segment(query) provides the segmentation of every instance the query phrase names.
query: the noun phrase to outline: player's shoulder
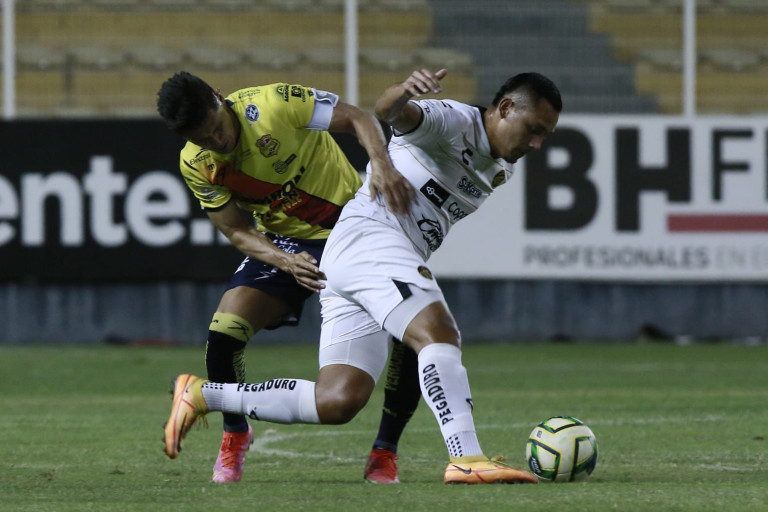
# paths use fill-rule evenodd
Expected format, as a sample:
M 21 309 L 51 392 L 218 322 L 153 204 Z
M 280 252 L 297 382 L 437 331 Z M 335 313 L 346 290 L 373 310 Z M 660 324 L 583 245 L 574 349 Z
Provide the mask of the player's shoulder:
M 426 99 L 417 102 L 418 104 L 426 114 L 439 113 L 445 116 L 447 115 L 459 117 L 475 117 L 477 108 L 456 100 L 448 99 Z
M 265 97 L 265 86 L 255 86 L 241 89 L 234 91 L 225 98 L 229 105 L 236 111 L 244 111 L 248 105 L 261 102 Z
M 256 101 L 264 102 L 272 104 L 305 103 L 311 103 L 314 98 L 314 92 L 312 88 L 297 84 L 292 84 L 283 82 L 279 82 L 238 90 L 228 97 L 231 101 L 245 103 Z
M 482 121 L 478 108 L 466 104 L 455 100 L 447 99 L 429 99 L 420 101 L 419 104 L 424 114 L 425 118 L 431 118 L 430 124 L 433 126 L 440 126 L 442 130 L 452 131 L 456 130 L 463 131 L 467 125 L 475 124 Z
M 190 142 L 187 142 L 180 152 L 180 158 L 182 171 L 200 171 L 206 169 L 208 165 L 213 164 L 213 156 L 211 151 L 202 148 Z

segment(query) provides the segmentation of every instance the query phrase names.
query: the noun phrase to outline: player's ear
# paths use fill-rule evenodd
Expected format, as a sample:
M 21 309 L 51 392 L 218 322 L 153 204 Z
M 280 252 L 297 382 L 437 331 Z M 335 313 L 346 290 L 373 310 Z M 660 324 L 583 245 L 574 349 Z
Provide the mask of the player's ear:
M 504 119 L 513 113 L 515 104 L 514 100 L 508 97 L 503 97 L 497 106 L 500 118 Z

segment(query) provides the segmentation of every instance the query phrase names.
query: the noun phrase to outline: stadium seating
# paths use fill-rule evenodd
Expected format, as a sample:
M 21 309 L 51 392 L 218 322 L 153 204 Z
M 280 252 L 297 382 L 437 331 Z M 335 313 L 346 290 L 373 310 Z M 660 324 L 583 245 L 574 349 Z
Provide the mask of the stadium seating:
M 768 46 L 768 0 L 697 0 L 697 111 L 701 113 L 768 113 L 765 93 L 768 89 L 768 60 L 765 50 Z M 635 65 L 637 92 L 657 97 L 660 112 L 673 114 L 681 112 L 682 98 L 682 23 L 681 2 L 668 0 L 581 0 L 590 6 L 590 27 L 593 32 L 611 36 L 615 58 Z M 647 9 L 632 10 L 629 5 L 647 5 Z
M 361 50 L 360 57 L 362 64 L 366 67 L 372 69 L 382 69 L 392 71 L 407 71 L 413 68 L 415 61 L 415 57 L 413 53 L 409 52 L 404 52 L 388 48 L 366 48 Z
M 69 10 L 78 8 L 83 4 L 83 0 L 26 0 L 23 2 L 17 2 L 16 8 L 22 12 L 27 10 L 32 11 L 57 10 Z
M 185 55 L 180 51 L 161 46 L 132 46 L 126 50 L 126 54 L 131 63 L 136 67 L 140 69 L 163 71 L 180 69 Z
M 117 9 L 135 9 L 141 5 L 141 0 L 90 0 L 96 8 Z
M 344 0 L 26 0 L 17 3 L 18 111 L 42 116 L 70 115 L 78 109 L 113 112 L 154 115 L 153 101 L 159 82 L 181 67 L 211 78 L 224 91 L 255 83 L 283 80 L 343 91 L 343 12 Z M 569 112 L 680 112 L 682 71 L 681 0 L 544 0 L 522 7 L 499 0 L 478 0 L 470 7 L 465 0 L 358 0 L 360 33 L 361 106 L 369 108 L 381 86 L 399 79 L 415 66 L 450 68 L 449 83 L 454 98 L 484 103 L 512 70 L 538 69 L 554 79 L 563 88 Z M 700 112 L 765 112 L 763 99 L 750 98 L 751 90 L 768 91 L 768 0 L 698 0 L 698 106 Z M 39 80 L 51 86 L 43 88 L 30 86 Z M 109 91 L 99 89 L 98 83 L 113 84 Z M 728 83 L 728 95 L 716 90 Z
M 157 88 L 171 73 L 183 68 L 201 75 L 225 92 L 248 85 L 285 80 L 343 92 L 344 84 L 343 35 L 344 31 L 343 0 L 26 0 L 17 8 L 18 88 L 19 113 L 42 116 L 71 116 L 80 108 L 83 113 L 153 116 Z M 427 47 L 431 31 L 430 11 L 426 0 L 358 0 L 362 72 L 371 74 L 362 80 L 375 91 L 400 78 L 413 65 L 441 56 L 470 72 L 470 61 L 467 55 Z M 472 100 L 476 87 L 469 76 L 460 78 L 462 99 Z M 375 94 L 361 91 L 365 107 L 371 107 Z M 48 87 L 29 86 L 46 82 Z M 422 49 L 418 57 L 414 48 Z
M 64 69 L 67 59 L 67 55 L 63 52 L 56 49 L 33 45 L 27 45 L 18 48 L 16 54 L 18 68 L 22 70 L 33 71 L 60 71 Z
M 200 0 L 148 0 L 149 5 L 154 8 L 165 9 L 175 9 L 184 10 L 193 9 L 200 6 Z
M 250 47 L 243 50 L 242 54 L 245 64 L 253 67 L 253 69 L 287 72 L 298 67 L 301 64 L 304 57 L 301 52 L 286 50 L 278 48 L 271 48 L 267 49 L 256 47 Z

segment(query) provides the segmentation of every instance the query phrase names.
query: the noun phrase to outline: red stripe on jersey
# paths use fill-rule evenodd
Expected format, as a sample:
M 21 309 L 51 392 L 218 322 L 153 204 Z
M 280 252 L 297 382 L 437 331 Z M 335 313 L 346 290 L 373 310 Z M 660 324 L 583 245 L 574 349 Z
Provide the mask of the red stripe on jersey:
M 228 164 L 228 162 L 219 163 L 219 168 L 214 177 L 214 183 L 218 185 L 223 185 L 232 192 L 247 198 L 264 198 L 282 188 L 280 184 L 275 184 L 256 179 L 248 175 Z
M 315 226 L 319 225 L 324 228 L 331 229 L 337 221 L 341 213 L 342 207 L 319 197 L 311 195 L 301 190 L 297 190 L 300 199 L 294 204 L 285 209 L 285 213 L 300 219 L 309 224 Z
M 215 183 L 225 186 L 232 192 L 245 200 L 262 204 L 265 199 L 270 201 L 269 208 L 279 211 L 281 204 L 286 207 L 282 210 L 288 215 L 294 217 L 313 226 L 320 226 L 329 230 L 334 226 L 340 215 L 342 207 L 331 202 L 298 189 L 291 181 L 285 184 L 275 184 L 256 179 L 237 170 L 229 168 L 222 168 L 216 173 Z

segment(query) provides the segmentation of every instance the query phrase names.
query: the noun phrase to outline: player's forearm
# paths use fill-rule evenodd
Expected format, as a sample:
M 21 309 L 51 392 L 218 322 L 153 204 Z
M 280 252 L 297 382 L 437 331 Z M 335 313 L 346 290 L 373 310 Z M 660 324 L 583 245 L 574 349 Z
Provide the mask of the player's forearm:
M 379 97 L 376 102 L 374 110 L 378 118 L 390 125 L 395 125 L 400 115 L 412 96 L 405 88 L 402 84 L 395 84 L 386 89 Z
M 278 267 L 282 270 L 288 269 L 288 261 L 286 253 L 277 248 L 273 242 L 265 235 L 254 228 L 232 230 L 224 233 L 230 241 L 234 247 L 247 256 L 258 260 L 272 266 Z
M 366 151 L 371 161 L 388 161 L 387 142 L 380 125 L 373 116 L 360 110 L 351 120 L 355 134 L 360 144 Z

